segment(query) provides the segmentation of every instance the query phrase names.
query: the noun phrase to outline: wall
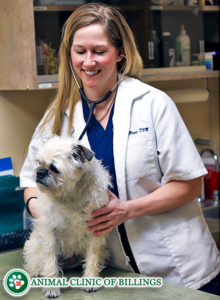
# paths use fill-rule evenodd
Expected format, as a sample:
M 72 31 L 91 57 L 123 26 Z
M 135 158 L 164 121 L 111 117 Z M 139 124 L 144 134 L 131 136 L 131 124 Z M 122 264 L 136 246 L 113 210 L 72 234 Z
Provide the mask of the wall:
M 12 158 L 15 174 L 18 175 L 26 154 L 29 142 L 36 126 L 41 118 L 46 108 L 52 99 L 55 93 L 55 90 L 40 90 L 35 91 L 16 91 L 0 92 L 0 157 L 12 156 Z M 183 88 L 189 88 L 204 87 L 207 83 L 207 86 L 211 91 L 209 100 L 205 102 L 184 104 L 178 104 L 177 106 L 192 136 L 213 140 L 214 144 L 212 148 L 219 152 L 219 130 L 220 126 L 219 121 L 219 102 L 218 98 L 219 94 L 218 79 L 209 79 L 208 81 L 202 80 L 172 81 L 166 82 L 152 83 L 150 84 L 163 90 Z
M 213 143 L 212 147 L 219 156 L 220 154 L 220 114 L 219 91 L 219 78 L 213 78 L 211 79 L 184 80 L 178 80 L 161 82 L 157 83 L 150 83 L 154 86 L 165 91 L 175 89 L 206 88 L 210 91 L 209 99 L 205 102 L 177 104 L 177 107 L 193 139 L 194 138 L 210 139 Z M 199 151 L 203 148 L 201 147 L 197 147 Z

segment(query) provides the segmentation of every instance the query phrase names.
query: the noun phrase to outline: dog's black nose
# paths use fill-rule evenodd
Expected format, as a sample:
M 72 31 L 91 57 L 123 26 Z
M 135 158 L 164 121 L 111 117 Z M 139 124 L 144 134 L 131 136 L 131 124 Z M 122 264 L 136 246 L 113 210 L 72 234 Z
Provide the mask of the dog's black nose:
M 48 175 L 48 170 L 44 169 L 41 169 L 37 170 L 37 179 L 42 179 L 46 176 Z

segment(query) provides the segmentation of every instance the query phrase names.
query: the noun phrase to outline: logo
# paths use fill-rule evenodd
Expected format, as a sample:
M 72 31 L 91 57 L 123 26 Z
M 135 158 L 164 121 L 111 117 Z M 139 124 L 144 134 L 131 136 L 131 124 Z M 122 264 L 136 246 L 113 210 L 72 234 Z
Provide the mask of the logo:
M 29 291 L 31 282 L 30 276 L 24 270 L 20 269 L 11 269 L 5 276 L 3 282 L 4 288 L 6 292 L 12 296 L 18 297 L 24 295 Z

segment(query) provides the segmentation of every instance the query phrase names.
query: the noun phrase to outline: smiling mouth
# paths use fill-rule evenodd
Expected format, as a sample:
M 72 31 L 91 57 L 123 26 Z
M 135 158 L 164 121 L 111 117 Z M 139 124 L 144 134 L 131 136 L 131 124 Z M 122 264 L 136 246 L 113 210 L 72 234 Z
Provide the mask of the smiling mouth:
M 93 76 L 99 73 L 101 71 L 97 70 L 99 71 L 93 71 L 83 70 L 85 74 L 89 76 Z

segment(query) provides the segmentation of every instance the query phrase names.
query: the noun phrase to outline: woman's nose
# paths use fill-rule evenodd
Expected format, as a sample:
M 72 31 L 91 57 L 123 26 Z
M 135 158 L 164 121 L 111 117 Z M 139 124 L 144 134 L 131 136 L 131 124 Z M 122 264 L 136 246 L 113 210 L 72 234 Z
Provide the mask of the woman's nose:
M 96 63 L 94 59 L 93 55 L 92 55 L 88 53 L 89 54 L 86 54 L 83 64 L 85 65 L 83 66 L 89 67 L 94 66 Z

